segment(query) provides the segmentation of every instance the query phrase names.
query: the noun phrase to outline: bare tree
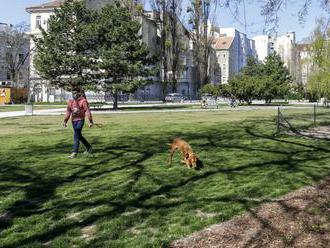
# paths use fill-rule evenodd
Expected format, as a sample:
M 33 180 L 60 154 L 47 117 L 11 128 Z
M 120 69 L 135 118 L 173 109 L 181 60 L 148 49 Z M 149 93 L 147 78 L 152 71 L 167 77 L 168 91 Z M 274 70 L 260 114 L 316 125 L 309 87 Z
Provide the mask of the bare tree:
M 150 0 L 151 2 L 150 3 L 154 12 L 155 12 L 155 18 L 158 26 L 160 37 L 159 36 L 160 48 L 159 54 L 160 62 L 161 75 L 162 91 L 162 96 L 164 102 L 165 98 L 165 97 L 167 93 L 168 79 L 169 57 L 167 56 L 169 53 L 169 42 L 168 44 L 169 33 L 170 33 L 168 24 L 169 20 L 169 15 L 168 17 L 169 9 L 169 0 Z
M 3 52 L 0 55 L 3 62 L 5 70 L 8 72 L 10 80 L 12 81 L 14 86 L 18 86 L 19 84 L 23 82 L 23 87 L 28 87 L 28 79 L 29 57 L 30 54 L 29 49 L 29 38 L 26 33 L 28 29 L 28 26 L 24 24 L 20 24 L 16 26 L 9 26 L 3 30 L 0 34 L 2 42 L 4 46 Z
M 183 68 L 182 60 L 181 59 L 184 55 L 187 50 L 185 46 L 185 40 L 188 36 L 185 28 L 181 22 L 180 19 L 182 8 L 182 0 L 169 0 L 169 26 L 170 34 L 169 32 L 170 40 L 170 45 L 171 49 L 169 59 L 170 57 L 170 68 L 172 72 L 172 79 L 171 77 L 172 85 L 172 92 L 176 92 L 177 89 L 178 77 L 182 72 Z
M 191 0 L 187 12 L 190 14 L 189 23 L 191 27 L 194 46 L 194 60 L 197 66 L 197 84 L 196 86 L 197 90 L 203 85 L 207 84 L 210 80 L 209 73 L 209 59 L 211 51 L 211 46 L 214 40 L 213 34 L 213 30 L 210 30 L 209 23 L 212 23 L 210 10 L 212 6 L 213 1 L 209 0 Z

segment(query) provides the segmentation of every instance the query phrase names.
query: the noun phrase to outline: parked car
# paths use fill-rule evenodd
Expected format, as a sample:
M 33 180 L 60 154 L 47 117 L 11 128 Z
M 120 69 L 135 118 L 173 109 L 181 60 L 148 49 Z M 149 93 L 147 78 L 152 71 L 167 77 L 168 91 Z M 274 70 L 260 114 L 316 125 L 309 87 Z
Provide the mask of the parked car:
M 178 93 L 172 93 L 168 94 L 165 98 L 165 101 L 168 102 L 183 102 L 185 99 L 186 98 L 182 95 Z

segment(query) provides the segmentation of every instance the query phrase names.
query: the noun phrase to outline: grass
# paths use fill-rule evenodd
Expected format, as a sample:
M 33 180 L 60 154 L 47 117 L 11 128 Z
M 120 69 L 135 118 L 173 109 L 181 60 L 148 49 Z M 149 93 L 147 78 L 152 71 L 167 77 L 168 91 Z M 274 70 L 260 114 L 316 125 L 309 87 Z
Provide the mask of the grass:
M 11 106 L 10 104 L 10 106 L 6 105 L 0 105 L 0 112 L 18 111 L 24 111 L 24 106 L 22 105 L 15 105 Z
M 329 142 L 325 140 L 315 140 L 297 136 L 275 135 L 276 110 L 261 110 L 257 111 L 181 113 L 152 113 L 121 115 L 96 116 L 96 122 L 104 124 L 102 128 L 85 129 L 84 134 L 94 146 L 94 157 L 79 157 L 73 160 L 67 160 L 72 141 L 72 128 L 63 130 L 60 126 L 61 117 L 30 117 L 6 119 L 0 120 L 1 159 L 0 164 L 0 247 L 88 247 L 166 247 L 173 240 L 182 237 L 212 224 L 228 220 L 254 206 L 320 180 L 330 174 L 330 155 Z M 175 156 L 173 167 L 166 165 L 168 144 L 174 137 L 181 137 L 187 140 L 202 160 L 204 167 L 200 170 L 190 170 L 181 165 L 179 155 Z M 290 113 L 298 116 L 303 114 L 298 111 Z
M 129 104 L 125 104 L 127 105 L 120 105 L 118 109 L 120 111 L 136 111 L 161 110 L 165 110 L 186 109 L 201 109 L 201 108 L 200 104 L 182 105 L 179 104 L 177 105 L 166 104 L 154 106 L 150 106 L 146 105 L 142 106 L 130 107 Z M 0 106 L 0 112 L 20 111 L 24 111 L 25 110 L 24 105 L 3 105 L 5 106 Z M 41 104 L 41 105 L 37 104 L 39 105 L 34 105 L 34 110 L 56 109 L 60 108 L 64 108 L 67 106 L 63 105 L 45 105 Z M 112 110 L 112 105 L 105 105 L 101 108 L 94 108 L 92 105 L 91 110 L 94 111 L 103 111 Z M 223 105 L 219 105 L 219 108 L 229 108 L 228 105 L 222 104 Z M 211 108 L 216 108 L 214 107 L 208 107 Z
M 25 109 L 24 105 L 4 105 L 0 106 L 0 112 L 4 112 L 19 111 L 25 111 Z M 54 109 L 65 108 L 65 105 L 48 105 L 50 106 L 44 105 L 35 105 L 33 106 L 34 110 L 39 110 Z

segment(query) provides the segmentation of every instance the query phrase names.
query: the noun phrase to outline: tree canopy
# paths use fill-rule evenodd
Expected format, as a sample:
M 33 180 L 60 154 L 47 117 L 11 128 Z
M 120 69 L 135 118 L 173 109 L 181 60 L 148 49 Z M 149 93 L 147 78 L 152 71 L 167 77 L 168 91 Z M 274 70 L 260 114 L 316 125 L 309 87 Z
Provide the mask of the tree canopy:
M 317 100 L 323 97 L 330 99 L 330 44 L 329 40 L 330 36 L 330 28 L 324 29 L 324 21 L 320 20 L 319 24 L 314 33 L 314 39 L 312 45 L 312 53 L 313 61 L 315 64 L 316 69 L 308 79 L 307 90 L 310 97 L 313 101 Z
M 48 26 L 48 30 L 41 30 L 41 36 L 35 37 L 36 51 L 36 55 L 34 58 L 34 65 L 40 75 L 44 78 L 50 81 L 53 86 L 62 87 L 70 91 L 76 88 L 110 91 L 114 94 L 115 100 L 114 108 L 117 106 L 117 91 L 131 91 L 148 82 L 154 71 L 152 67 L 155 61 L 150 55 L 148 49 L 138 34 L 141 27 L 138 21 L 134 20 L 128 8 L 121 6 L 117 0 L 115 4 L 105 6 L 99 11 L 88 9 L 82 1 L 66 0 L 49 20 Z
M 150 76 L 154 75 L 155 71 L 153 67 L 155 60 L 150 54 L 146 45 L 141 42 L 141 38 L 138 34 L 140 29 L 140 23 L 131 19 L 131 14 L 127 9 L 122 7 L 118 4 L 113 5 L 108 5 L 102 9 L 98 17 L 97 26 L 97 59 L 98 57 L 97 68 L 99 71 L 98 76 L 101 88 L 106 91 L 111 91 L 116 99 L 118 91 L 132 92 L 141 86 L 146 84 L 152 82 Z
M 55 14 L 49 18 L 47 31 L 41 28 L 41 34 L 34 37 L 36 49 L 36 53 L 33 59 L 35 68 L 41 77 L 50 81 L 51 85 L 63 88 L 70 91 L 75 88 L 79 87 L 88 88 L 95 88 L 95 82 L 92 71 L 94 61 L 97 59 L 94 52 L 95 45 L 97 41 L 94 38 L 93 28 L 95 19 L 95 13 L 85 7 L 83 2 L 71 0 L 67 0 L 61 6 L 61 8 L 55 10 Z
M 230 78 L 228 84 L 216 86 L 206 85 L 201 92 L 221 95 L 225 97 L 233 98 L 237 99 L 241 102 L 245 102 L 251 104 L 253 99 L 262 99 L 269 103 L 276 97 L 285 97 L 291 88 L 291 84 L 292 80 L 288 70 L 284 65 L 278 54 L 274 53 L 267 56 L 264 64 L 260 64 L 252 57 L 248 59 L 247 66 L 243 68 L 239 74 Z

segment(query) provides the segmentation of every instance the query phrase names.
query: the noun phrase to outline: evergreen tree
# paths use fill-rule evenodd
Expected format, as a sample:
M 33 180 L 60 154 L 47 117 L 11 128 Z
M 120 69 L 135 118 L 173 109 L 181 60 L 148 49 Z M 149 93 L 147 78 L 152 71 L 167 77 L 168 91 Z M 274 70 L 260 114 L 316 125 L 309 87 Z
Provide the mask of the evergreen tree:
M 227 97 L 235 98 L 242 102 L 243 101 L 251 104 L 253 99 L 264 99 L 267 103 L 271 103 L 271 100 L 277 97 L 284 97 L 290 89 L 292 80 L 288 70 L 284 65 L 279 56 L 275 53 L 268 55 L 265 64 L 258 64 L 254 58 L 249 58 L 246 65 L 239 74 L 232 77 L 224 88 L 223 91 Z
M 276 97 L 284 97 L 288 92 L 291 86 L 292 80 L 289 71 L 282 61 L 279 55 L 274 52 L 266 57 L 265 62 L 262 69 L 263 80 L 261 92 L 262 92 L 261 98 L 265 99 L 266 103 L 271 103 L 272 99 Z
M 97 41 L 94 39 L 93 29 L 96 13 L 86 8 L 83 1 L 66 0 L 61 6 L 61 8 L 55 10 L 55 14 L 49 18 L 48 25 L 48 31 L 41 29 L 41 35 L 34 38 L 36 49 L 36 54 L 33 59 L 36 70 L 43 79 L 49 80 L 51 85 L 63 88 L 70 91 L 76 88 L 95 88 L 95 80 L 93 70 L 93 64 L 95 60 L 93 50 Z
M 155 72 L 152 66 L 155 62 L 145 44 L 141 42 L 141 37 L 138 35 L 140 28 L 139 22 L 132 20 L 130 12 L 126 8 L 122 7 L 118 4 L 108 5 L 101 9 L 97 22 L 97 38 L 98 42 L 97 49 L 97 54 L 98 60 L 97 65 L 98 71 L 97 76 L 99 79 L 100 85 L 103 90 L 112 92 L 114 99 L 114 109 L 118 108 L 118 93 L 122 91 L 127 92 L 131 92 L 144 85 L 151 82 L 150 76 Z
M 239 74 L 234 76 L 230 78 L 228 84 L 225 88 L 225 93 L 228 97 L 237 99 L 241 102 L 246 102 L 251 105 L 253 99 L 258 99 L 262 95 L 261 91 L 262 89 L 262 85 L 265 80 L 265 78 L 262 74 L 263 69 L 263 65 L 258 63 L 253 57 L 249 57 L 247 61 L 247 65 L 243 68 Z

